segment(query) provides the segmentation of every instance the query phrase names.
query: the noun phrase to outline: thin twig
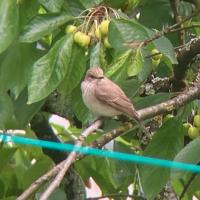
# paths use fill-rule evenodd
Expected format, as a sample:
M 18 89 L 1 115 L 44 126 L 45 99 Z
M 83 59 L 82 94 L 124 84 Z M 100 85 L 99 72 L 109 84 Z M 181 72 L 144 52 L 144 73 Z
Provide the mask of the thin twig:
M 170 0 L 171 7 L 173 11 L 174 15 L 174 20 L 175 18 L 176 23 L 178 23 L 182 21 L 181 17 L 178 12 L 178 6 L 180 2 L 178 1 L 180 0 Z M 178 32 L 179 36 L 180 44 L 181 45 L 185 44 L 185 31 L 182 29 Z M 183 28 L 183 24 L 181 24 L 178 28 Z
M 76 151 L 72 151 L 64 162 L 64 165 L 63 165 L 61 170 L 55 178 L 50 185 L 42 195 L 41 194 L 40 200 L 47 200 L 49 197 L 58 186 L 59 188 L 59 186 L 62 181 L 64 177 L 66 172 L 70 166 L 75 160 L 78 154 L 78 152 Z M 92 132 L 100 127 L 102 123 L 101 120 L 98 120 L 94 123 L 88 128 L 84 131 L 82 133 L 79 137 L 77 141 L 75 142 L 75 146 L 74 148 L 82 146 L 83 142 L 84 142 L 85 138 L 87 138 Z
M 18 200 L 24 200 L 29 199 L 31 195 L 37 191 L 42 185 L 48 181 L 57 174 L 62 169 L 65 162 L 65 160 L 63 161 L 57 165 L 52 169 L 38 179 L 29 186 L 29 188 L 24 191 L 17 199 Z M 99 120 L 97 120 L 90 126 L 86 129 L 84 130 L 83 135 L 85 135 L 89 134 L 99 128 L 102 122 Z M 82 133 L 81 136 L 82 138 Z
M 142 42 L 142 45 L 145 46 L 152 42 L 153 41 L 160 38 L 161 37 L 171 32 L 171 30 L 172 30 L 178 27 L 185 22 L 189 20 L 196 15 L 198 14 L 196 12 L 191 15 L 187 17 L 181 21 L 177 23 L 162 30 L 155 33 L 155 35 L 154 35 L 150 38 L 149 38 Z M 133 42 L 131 42 L 125 45 L 131 48 L 135 48 L 135 41 Z
M 180 200 L 185 196 L 185 194 L 193 181 L 196 177 L 198 174 L 197 173 L 193 173 L 187 183 L 184 187 L 182 193 L 180 195 Z

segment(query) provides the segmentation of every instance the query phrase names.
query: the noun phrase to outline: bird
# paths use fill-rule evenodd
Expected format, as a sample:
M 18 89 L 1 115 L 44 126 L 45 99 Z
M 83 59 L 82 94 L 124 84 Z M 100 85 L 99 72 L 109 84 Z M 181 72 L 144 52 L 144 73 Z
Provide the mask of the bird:
M 87 71 L 84 79 L 81 84 L 82 95 L 83 101 L 87 108 L 93 113 L 97 116 L 100 117 L 104 116 L 107 117 L 112 117 L 120 115 L 125 115 L 131 118 L 135 121 L 137 122 L 140 127 L 145 133 L 147 132 L 146 128 L 140 120 L 139 116 L 136 110 L 131 101 L 126 95 L 122 89 L 115 83 L 104 75 L 102 68 L 98 67 L 92 67 L 87 70 Z

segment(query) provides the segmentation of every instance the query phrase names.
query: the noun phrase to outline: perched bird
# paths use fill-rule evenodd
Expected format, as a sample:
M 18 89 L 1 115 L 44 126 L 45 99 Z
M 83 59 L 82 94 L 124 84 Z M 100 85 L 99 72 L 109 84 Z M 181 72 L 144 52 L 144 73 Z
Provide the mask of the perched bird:
M 87 72 L 85 78 L 81 84 L 82 96 L 84 102 L 88 109 L 98 116 L 106 116 L 111 117 L 119 115 L 124 115 L 128 116 L 136 121 L 143 130 L 144 132 L 148 132 L 144 126 L 141 122 L 137 113 L 131 101 L 125 94 L 121 88 L 115 83 L 106 77 L 104 76 L 103 71 L 100 67 L 91 67 Z

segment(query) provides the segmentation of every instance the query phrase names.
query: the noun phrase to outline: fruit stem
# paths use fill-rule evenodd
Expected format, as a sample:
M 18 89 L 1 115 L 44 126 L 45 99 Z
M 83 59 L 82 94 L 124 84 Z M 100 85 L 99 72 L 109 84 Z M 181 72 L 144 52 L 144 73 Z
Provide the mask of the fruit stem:
M 87 33 L 88 28 L 89 24 L 91 21 L 91 19 L 93 16 L 98 10 L 93 11 L 95 12 L 90 13 L 90 15 L 88 19 L 84 33 Z
M 103 7 L 105 11 L 106 19 L 110 20 L 109 19 L 109 16 L 107 8 L 105 6 L 101 6 Z
M 94 9 L 91 10 L 93 11 L 91 11 L 86 15 L 83 23 L 82 26 L 81 32 L 83 32 L 84 25 L 86 24 L 86 21 L 89 16 L 89 18 L 90 19 L 89 15 L 90 16 L 93 12 Z M 85 32 L 85 31 L 84 30 L 84 32 Z
M 114 9 L 110 7 L 108 7 L 113 13 L 118 20 L 120 17 L 117 11 Z

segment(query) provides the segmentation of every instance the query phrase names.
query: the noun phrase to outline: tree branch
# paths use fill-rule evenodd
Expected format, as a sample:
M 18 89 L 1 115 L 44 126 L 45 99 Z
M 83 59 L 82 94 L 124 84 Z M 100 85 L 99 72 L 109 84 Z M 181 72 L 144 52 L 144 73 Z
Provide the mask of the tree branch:
M 187 70 L 190 63 L 200 52 L 200 37 L 198 37 L 192 40 L 181 48 L 176 50 L 177 55 L 178 65 L 174 65 L 174 76 L 172 80 L 173 88 L 174 91 L 181 91 L 179 90 L 185 87 L 185 83 L 183 81 L 184 78 Z
M 160 38 L 161 37 L 172 32 L 173 32 L 173 30 L 180 27 L 180 25 L 189 20 L 198 14 L 198 12 L 194 12 L 194 13 L 177 23 L 162 30 L 155 33 L 155 35 L 154 35 L 150 38 L 149 38 L 142 42 L 142 47 L 143 46 L 146 46 L 153 41 Z M 134 41 L 135 42 L 131 42 L 127 44 L 126 45 L 131 48 L 135 48 L 136 46 L 136 42 Z M 139 44 L 137 45 L 139 46 L 141 43 Z
M 174 15 L 174 20 L 175 18 L 176 23 L 180 23 L 182 21 L 181 17 L 178 12 L 178 4 L 181 2 L 178 0 L 170 0 L 171 7 L 173 11 Z M 182 29 L 180 29 L 179 33 L 178 31 L 180 43 L 182 46 L 185 42 L 185 31 Z M 183 28 L 183 24 L 181 24 L 177 27 L 179 28 Z
M 38 179 L 30 185 L 30 187 L 21 194 L 17 199 L 18 200 L 25 200 L 27 199 L 41 187 L 42 185 L 50 180 L 50 178 L 54 177 L 58 172 L 62 170 L 65 163 L 68 162 L 69 158 L 70 157 L 72 163 L 76 157 L 74 154 L 74 152 L 71 152 L 72 155 L 68 157 L 67 159 L 61 162 L 52 169 Z M 94 131 L 100 127 L 102 123 L 100 120 L 98 120 L 93 123 L 93 124 L 83 131 L 83 132 L 76 142 L 76 145 L 81 145 L 85 138 L 87 136 Z

